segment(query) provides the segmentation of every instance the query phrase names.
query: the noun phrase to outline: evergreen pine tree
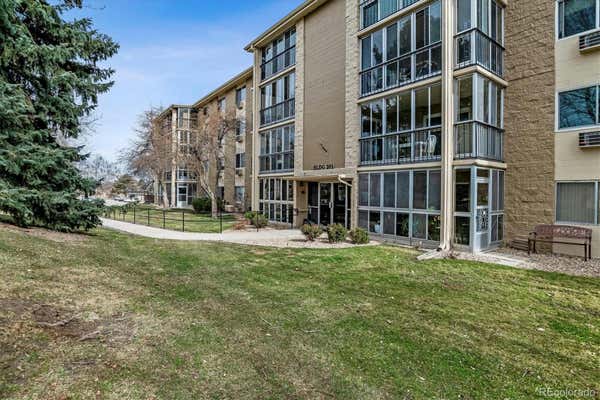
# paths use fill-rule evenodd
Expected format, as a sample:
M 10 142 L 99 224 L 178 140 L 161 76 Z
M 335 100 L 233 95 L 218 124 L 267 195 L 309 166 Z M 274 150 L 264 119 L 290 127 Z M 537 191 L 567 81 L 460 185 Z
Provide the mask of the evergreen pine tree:
M 50 3 L 44 0 L 0 0 L 0 210 L 12 216 L 14 222 L 21 226 L 40 225 L 59 230 L 91 229 L 100 223 L 99 216 L 103 204 L 99 201 L 90 201 L 81 199 L 94 191 L 96 182 L 81 176 L 75 164 L 86 158 L 81 152 L 82 148 L 65 145 L 63 139 L 76 139 L 82 130 L 81 121 L 93 111 L 97 104 L 99 94 L 107 92 L 113 83 L 109 80 L 114 71 L 99 65 L 117 52 L 119 46 L 107 36 L 94 30 L 90 19 L 65 20 L 64 13 L 81 6 L 81 0 L 66 0 Z

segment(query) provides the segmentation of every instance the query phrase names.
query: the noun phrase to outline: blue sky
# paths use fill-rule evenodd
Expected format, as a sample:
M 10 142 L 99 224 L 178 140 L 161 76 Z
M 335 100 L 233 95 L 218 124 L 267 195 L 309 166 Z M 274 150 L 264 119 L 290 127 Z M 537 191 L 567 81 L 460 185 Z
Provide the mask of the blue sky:
M 109 35 L 121 45 L 120 51 L 108 64 L 116 70 L 115 84 L 109 93 L 101 97 L 97 113 L 98 120 L 94 134 L 86 140 L 88 151 L 100 154 L 111 160 L 116 160 L 118 151 L 124 147 L 132 137 L 137 115 L 150 106 L 193 103 L 235 75 L 251 65 L 252 57 L 243 50 L 244 46 L 278 20 L 300 4 L 302 0 L 251 0 L 241 1 L 177 0 L 87 0 L 83 10 L 79 13 L 92 18 L 97 29 Z

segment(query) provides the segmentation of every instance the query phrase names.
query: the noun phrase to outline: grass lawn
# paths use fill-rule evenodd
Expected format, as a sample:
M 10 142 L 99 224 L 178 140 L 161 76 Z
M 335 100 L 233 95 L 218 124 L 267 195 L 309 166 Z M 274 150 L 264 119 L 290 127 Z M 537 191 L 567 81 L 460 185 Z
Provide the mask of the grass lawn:
M 213 218 L 209 215 L 200 215 L 186 210 L 176 211 L 169 211 L 165 213 L 165 218 L 163 223 L 163 210 L 147 207 L 141 207 L 136 210 L 136 215 L 131 211 L 123 215 L 118 213 L 116 219 L 122 221 L 133 223 L 135 217 L 135 223 L 155 227 L 179 231 L 184 227 L 186 232 L 207 233 L 220 233 L 220 222 L 219 218 Z M 228 214 L 223 214 L 223 231 L 227 230 L 232 228 L 236 221 L 235 216 Z
M 600 390 L 600 280 L 452 260 L 417 263 L 413 252 L 393 247 L 366 247 L 340 250 L 268 249 L 221 244 L 157 241 L 99 229 L 90 236 L 38 235 L 0 226 L 0 399 L 448 399 L 545 399 L 536 388 Z

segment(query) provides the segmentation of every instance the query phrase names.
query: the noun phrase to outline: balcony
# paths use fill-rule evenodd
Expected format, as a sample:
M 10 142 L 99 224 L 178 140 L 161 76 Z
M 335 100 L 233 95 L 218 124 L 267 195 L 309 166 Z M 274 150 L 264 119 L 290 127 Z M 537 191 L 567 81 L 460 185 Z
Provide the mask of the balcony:
M 455 68 L 459 69 L 475 65 L 479 65 L 484 68 L 500 77 L 503 77 L 504 67 L 504 47 L 499 43 L 489 37 L 477 29 L 476 28 L 456 36 L 455 40 L 456 60 L 456 64 Z
M 264 126 L 272 124 L 286 120 L 295 117 L 295 100 L 293 97 L 292 99 L 286 100 L 275 105 L 264 109 L 260 111 L 260 125 Z
M 387 134 L 382 136 L 361 138 L 360 143 L 361 166 L 386 165 L 393 165 L 441 160 L 442 139 L 440 128 L 429 128 L 421 130 L 394 134 Z
M 361 92 L 361 96 L 365 96 L 370 95 L 394 88 L 399 87 L 440 74 L 442 66 L 441 44 L 437 43 L 414 52 L 394 59 L 374 67 L 365 70 L 360 73 Z
M 471 159 L 478 158 L 504 162 L 503 143 L 504 130 L 498 128 L 481 122 L 466 122 L 455 125 L 455 159 Z
M 296 62 L 296 47 L 292 46 L 280 54 L 279 54 L 261 65 L 261 80 L 267 79 L 295 64 Z
M 275 173 L 288 172 L 294 170 L 294 151 L 289 151 L 280 153 L 264 155 L 259 155 L 259 173 Z

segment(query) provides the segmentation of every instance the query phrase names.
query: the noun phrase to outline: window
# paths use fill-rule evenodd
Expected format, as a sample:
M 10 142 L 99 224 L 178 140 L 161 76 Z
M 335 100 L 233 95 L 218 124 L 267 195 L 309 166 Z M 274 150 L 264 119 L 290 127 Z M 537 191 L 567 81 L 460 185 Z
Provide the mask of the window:
M 245 198 L 245 187 L 243 186 L 235 186 L 235 201 L 239 203 L 243 203 Z
M 599 208 L 598 192 L 599 186 L 599 182 L 557 182 L 557 189 L 556 216 L 557 222 L 570 223 L 595 224 L 599 224 L 598 216 Z
M 361 39 L 361 94 L 365 95 L 406 84 L 438 74 L 441 70 L 441 2 L 437 1 L 428 6 L 397 21 Z
M 359 174 L 359 225 L 368 229 L 372 233 L 403 238 L 439 241 L 440 237 L 441 171 L 437 170 L 422 170 L 418 171 L 394 171 L 367 173 Z
M 261 125 L 272 124 L 295 116 L 295 105 L 294 101 L 295 95 L 295 73 L 291 73 L 274 81 L 265 86 L 261 87 Z
M 218 100 L 218 111 L 223 112 L 226 110 L 226 98 L 222 98 Z
M 290 125 L 266 131 L 260 133 L 260 145 L 259 168 L 259 172 L 282 171 L 294 170 L 294 148 L 295 144 L 294 125 Z
M 177 111 L 177 127 L 179 128 L 188 129 L 190 128 L 190 124 L 191 110 L 188 108 L 178 108 Z
M 236 169 L 244 168 L 245 164 L 245 153 L 240 153 L 236 154 L 236 163 L 235 165 Z
M 376 1 L 369 2 L 363 1 L 361 7 L 361 24 L 362 28 L 365 28 L 417 2 L 419 0 L 374 0 Z
M 277 38 L 262 50 L 262 55 L 261 78 L 264 80 L 274 75 L 295 64 L 296 60 L 296 53 L 295 49 L 296 41 L 296 33 L 295 28 L 293 28 Z
M 589 126 L 600 124 L 599 108 L 600 86 L 594 86 L 586 88 L 563 92 L 558 94 L 559 129 L 571 128 Z
M 458 33 L 462 32 L 471 28 L 471 14 L 472 0 L 458 0 L 457 9 L 458 9 L 457 14 L 457 31 Z
M 599 24 L 598 18 L 599 0 L 560 0 L 558 4 L 558 16 L 559 38 L 563 38 L 598 28 Z
M 436 160 L 440 158 L 442 140 L 440 127 L 442 122 L 442 114 L 441 85 L 437 84 L 430 87 L 409 91 L 396 95 L 366 103 L 361 106 L 361 161 L 362 165 L 385 164 L 395 164 L 408 162 Z
M 236 106 L 239 108 L 243 107 L 244 103 L 246 99 L 246 89 L 247 88 L 243 87 L 236 90 Z
M 263 179 L 259 179 L 259 211 L 266 216 L 269 221 L 280 223 L 293 223 L 293 208 L 294 197 L 293 182 L 287 180 L 275 178 Z
M 246 131 L 246 121 L 243 119 L 236 121 L 236 136 L 241 136 L 245 135 Z

